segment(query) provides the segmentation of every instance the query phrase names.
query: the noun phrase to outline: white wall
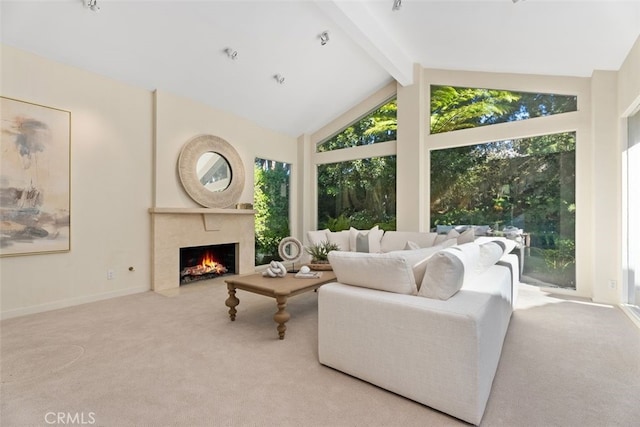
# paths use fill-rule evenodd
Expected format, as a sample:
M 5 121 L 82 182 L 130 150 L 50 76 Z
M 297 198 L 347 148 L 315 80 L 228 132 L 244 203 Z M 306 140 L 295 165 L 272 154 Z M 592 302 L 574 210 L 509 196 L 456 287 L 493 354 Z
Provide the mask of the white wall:
M 1 95 L 70 111 L 71 115 L 71 252 L 10 257 L 0 259 L 0 310 L 4 318 L 147 290 L 150 283 L 149 253 L 150 242 L 148 209 L 151 203 L 152 93 L 132 87 L 0 44 L 2 60 L 1 69 Z M 115 279 L 107 280 L 106 273 L 111 267 L 115 272 Z

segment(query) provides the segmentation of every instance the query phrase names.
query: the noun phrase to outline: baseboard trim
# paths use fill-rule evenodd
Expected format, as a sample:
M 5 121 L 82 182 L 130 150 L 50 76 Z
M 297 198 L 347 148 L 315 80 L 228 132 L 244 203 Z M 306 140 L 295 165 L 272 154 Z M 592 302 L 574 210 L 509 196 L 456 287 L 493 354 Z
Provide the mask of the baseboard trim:
M 5 311 L 0 314 L 0 320 L 18 317 L 33 314 L 74 306 L 123 296 L 145 292 L 151 289 L 147 286 L 142 286 L 103 293 L 99 294 L 61 300 L 43 304 Z
M 625 304 L 621 304 L 620 307 L 622 310 L 639 329 L 640 329 L 640 310 L 637 306 L 633 306 Z

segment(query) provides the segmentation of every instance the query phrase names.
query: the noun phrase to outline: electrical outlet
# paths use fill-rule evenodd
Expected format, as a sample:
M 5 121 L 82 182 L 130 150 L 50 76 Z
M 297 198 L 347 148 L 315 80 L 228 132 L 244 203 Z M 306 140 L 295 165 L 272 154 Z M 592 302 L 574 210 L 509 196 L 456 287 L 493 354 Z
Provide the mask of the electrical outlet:
M 115 277 L 115 273 L 113 269 L 108 269 L 107 272 L 107 279 L 109 280 L 113 280 Z
M 616 280 L 612 280 L 614 279 L 610 280 L 609 279 L 608 285 L 609 289 L 613 289 L 612 290 L 616 289 L 617 285 Z

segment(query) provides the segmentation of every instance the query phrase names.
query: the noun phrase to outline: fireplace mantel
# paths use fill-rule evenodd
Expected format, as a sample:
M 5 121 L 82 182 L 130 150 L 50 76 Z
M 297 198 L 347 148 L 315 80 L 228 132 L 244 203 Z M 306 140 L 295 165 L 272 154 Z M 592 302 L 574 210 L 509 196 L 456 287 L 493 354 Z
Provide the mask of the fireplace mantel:
M 150 208 L 149 211 L 152 214 L 225 214 L 248 215 L 254 215 L 256 210 L 246 209 L 217 208 L 170 208 L 172 207 L 162 208 L 157 207 L 155 208 Z
M 255 211 L 250 209 L 188 208 L 153 207 L 149 209 L 152 219 L 152 290 L 161 291 L 179 287 L 179 252 L 181 247 L 200 246 L 215 244 L 238 243 L 238 269 L 237 274 L 246 274 L 254 272 L 255 266 L 255 244 L 254 219 Z

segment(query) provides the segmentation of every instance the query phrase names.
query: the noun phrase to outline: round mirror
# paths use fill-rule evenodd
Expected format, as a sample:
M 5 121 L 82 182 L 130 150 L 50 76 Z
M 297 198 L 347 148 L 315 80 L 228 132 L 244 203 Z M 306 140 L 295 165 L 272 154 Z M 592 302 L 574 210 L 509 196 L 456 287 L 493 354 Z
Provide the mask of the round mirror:
M 196 170 L 197 177 L 206 190 L 213 192 L 218 192 L 226 190 L 230 185 L 232 177 L 230 166 L 226 159 L 217 153 L 209 151 L 202 154 L 197 161 Z
M 281 258 L 285 261 L 289 261 L 294 262 L 298 261 L 302 255 L 303 251 L 302 245 L 300 241 L 293 237 L 287 237 L 282 239 L 278 247 L 278 253 Z
M 240 157 L 236 150 L 224 139 L 211 135 L 200 135 L 189 140 L 182 148 L 178 161 L 178 171 L 181 183 L 189 196 L 195 201 L 203 206 L 211 208 L 231 208 L 238 202 L 243 190 L 245 178 L 245 171 Z

